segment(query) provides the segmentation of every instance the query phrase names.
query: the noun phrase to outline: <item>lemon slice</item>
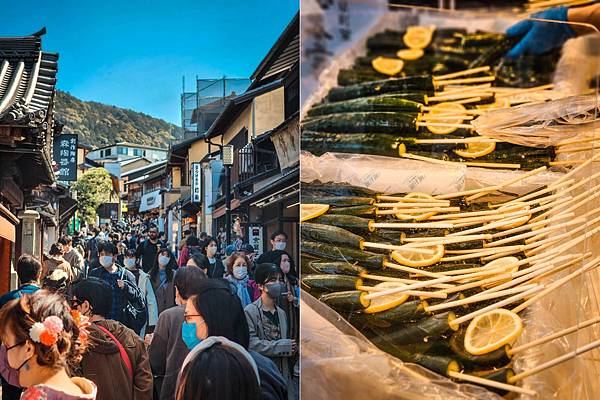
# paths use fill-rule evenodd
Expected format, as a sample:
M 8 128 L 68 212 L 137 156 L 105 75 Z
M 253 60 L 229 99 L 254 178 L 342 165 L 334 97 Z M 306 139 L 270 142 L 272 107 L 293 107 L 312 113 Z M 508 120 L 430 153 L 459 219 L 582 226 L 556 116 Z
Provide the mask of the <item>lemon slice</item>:
M 426 27 L 418 26 L 413 26 L 407 28 L 405 35 L 403 36 L 403 40 L 406 46 L 411 49 L 423 49 L 427 47 L 430 43 L 432 39 L 434 30 L 430 28 Z
M 323 214 L 328 211 L 330 205 L 318 204 L 306 204 L 302 203 L 301 206 L 301 217 L 300 221 L 303 222 L 317 217 Z
M 448 102 L 443 102 L 434 105 L 430 107 L 430 115 L 442 114 L 446 114 L 450 111 L 464 111 L 466 108 L 461 104 L 454 103 Z M 427 128 L 431 133 L 438 134 L 449 134 L 453 132 L 458 129 L 455 127 L 447 127 L 431 126 L 427 126 Z M 458 123 L 462 123 L 463 119 L 459 117 L 449 117 L 446 119 L 442 119 L 433 121 L 431 122 L 444 123 L 448 123 L 453 124 Z
M 463 149 L 455 150 L 453 151 L 459 156 L 465 158 L 477 158 L 482 157 L 491 153 L 495 150 L 496 144 L 493 142 L 489 143 L 467 143 L 467 149 Z
M 366 313 L 376 313 L 388 310 L 399 305 L 403 303 L 410 297 L 406 294 L 398 293 L 388 295 L 372 299 L 369 306 L 363 311 Z M 405 284 L 398 282 L 382 282 L 374 286 L 383 290 L 391 289 L 403 286 L 405 286 Z M 376 291 L 371 292 L 376 294 Z
M 411 61 L 416 60 L 420 58 L 424 55 L 424 51 L 421 49 L 410 48 L 408 49 L 404 49 L 400 50 L 396 53 L 397 57 L 404 60 Z
M 411 220 L 420 221 L 428 219 L 433 216 L 437 214 L 437 212 L 429 212 L 425 213 L 419 214 L 416 215 L 412 213 L 399 213 L 395 214 L 396 218 L 403 220 Z M 432 196 L 425 193 L 416 192 L 412 192 L 403 197 L 406 199 L 418 199 L 433 200 L 437 200 Z M 406 209 L 407 212 L 411 209 Z
M 413 267 L 423 267 L 432 265 L 438 263 L 444 255 L 444 246 L 440 244 L 426 247 L 420 247 L 420 249 L 427 249 L 434 252 L 434 254 L 425 254 L 414 252 L 408 248 L 401 250 L 396 250 L 391 253 L 392 259 L 402 265 Z
M 520 202 L 517 202 L 503 206 L 502 206 L 497 209 L 499 213 L 509 213 L 521 211 L 530 211 L 530 206 L 524 203 Z M 510 224 L 501 226 L 496 229 L 502 230 L 506 230 L 518 227 L 528 222 L 531 217 L 530 213 L 526 214 L 521 217 L 516 217 L 514 222 Z
M 471 354 L 476 355 L 486 354 L 500 348 L 505 345 L 514 343 L 520 335 L 523 329 L 523 325 L 520 317 L 514 312 L 504 309 L 496 309 L 483 314 L 474 318 L 470 323 L 466 331 L 464 344 L 465 350 Z
M 404 61 L 397 59 L 379 56 L 372 60 L 372 67 L 378 72 L 387 75 L 392 76 L 396 75 L 401 72 L 404 66 Z
M 483 268 L 488 269 L 500 269 L 497 275 L 508 273 L 517 272 L 519 267 L 515 264 L 519 261 L 517 257 L 509 256 L 507 257 L 503 257 L 492 261 L 486 264 Z M 491 283 L 482 285 L 482 289 L 487 289 L 504 283 L 511 280 L 509 276 L 508 278 L 501 280 L 495 281 Z

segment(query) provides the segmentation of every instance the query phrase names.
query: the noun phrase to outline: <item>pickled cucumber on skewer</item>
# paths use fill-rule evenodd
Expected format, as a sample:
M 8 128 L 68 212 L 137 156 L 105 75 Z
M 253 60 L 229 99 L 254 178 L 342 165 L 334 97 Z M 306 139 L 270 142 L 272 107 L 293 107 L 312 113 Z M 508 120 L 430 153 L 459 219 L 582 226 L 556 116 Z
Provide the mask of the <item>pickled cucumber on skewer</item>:
M 308 131 L 304 131 L 301 136 L 301 144 L 302 148 L 318 156 L 328 152 L 371 154 L 392 157 L 398 157 L 398 146 L 400 142 L 397 136 L 390 134 L 374 134 L 352 133 L 348 134 L 324 133 Z
M 357 263 L 369 269 L 381 269 L 386 256 L 380 254 L 368 252 L 346 247 L 336 246 L 305 240 L 301 240 L 301 251 L 314 256 L 331 260 L 344 261 L 351 263 Z
M 384 95 L 361 98 L 338 102 L 326 103 L 311 108 L 308 112 L 308 116 L 319 116 L 338 113 L 359 112 L 421 112 L 425 101 L 425 94 L 393 94 L 391 95 Z
M 432 315 L 431 312 L 426 311 L 426 302 L 419 300 L 412 300 L 404 303 L 385 311 L 373 314 L 357 313 L 350 317 L 350 321 L 355 325 L 365 325 L 382 328 L 387 328 L 400 325 L 410 321 L 416 321 Z
M 316 204 L 326 204 L 326 205 L 342 207 L 351 206 L 371 205 L 374 203 L 374 199 L 370 197 L 344 196 L 331 196 L 327 197 L 303 198 L 303 202 L 307 203 Z
M 320 224 L 335 226 L 353 231 L 364 232 L 373 232 L 373 229 L 368 225 L 371 223 L 372 219 L 348 215 L 324 214 L 317 218 L 313 221 Z
M 431 95 L 434 91 L 434 86 L 432 77 L 428 75 L 421 75 L 402 78 L 389 79 L 342 87 L 333 88 L 328 95 L 327 100 L 333 102 L 390 93 L 422 92 Z
M 362 285 L 362 280 L 361 278 L 345 275 L 336 275 L 330 274 L 320 275 L 312 274 L 301 277 L 301 281 L 302 285 L 313 291 L 321 292 L 335 292 L 352 290 L 356 290 L 357 287 Z
M 361 206 L 338 207 L 334 207 L 329 210 L 329 214 L 334 215 L 339 215 L 362 216 L 371 216 L 375 214 L 376 207 L 369 205 L 365 205 Z
M 398 134 L 411 132 L 416 133 L 418 129 L 417 126 L 418 116 L 418 112 L 351 112 L 349 113 L 331 114 L 320 116 L 303 123 L 302 128 L 307 130 L 337 133 L 383 133 Z
M 370 301 L 366 300 L 365 297 L 367 293 L 362 291 L 355 290 L 353 291 L 345 291 L 330 293 L 319 297 L 319 300 L 328 305 L 335 310 L 340 311 L 349 311 L 351 312 L 366 309 L 369 305 Z
M 510 349 L 510 345 L 503 346 L 503 347 L 486 354 L 480 355 L 473 355 L 467 352 L 464 348 L 465 329 L 461 329 L 452 335 L 449 342 L 450 347 L 457 358 L 459 360 L 467 367 L 472 368 L 500 368 L 511 362 L 511 356 L 509 356 L 508 351 Z
M 383 331 L 378 329 L 374 329 L 381 339 L 373 338 L 374 342 L 384 339 L 395 344 L 402 344 L 419 343 L 425 341 L 432 340 L 443 335 L 451 333 L 456 330 L 449 324 L 456 318 L 454 312 L 450 311 L 434 315 L 428 318 L 423 319 L 415 323 L 407 324 L 403 327 L 390 331 Z
M 301 226 L 301 233 L 302 237 L 311 240 L 340 245 L 344 245 L 359 248 L 361 247 L 361 243 L 364 242 L 364 238 L 346 230 L 338 227 L 329 225 L 309 222 L 304 222 Z
M 369 271 L 357 264 L 352 264 L 347 262 L 339 261 L 332 261 L 316 260 L 314 261 L 309 261 L 308 264 L 309 267 L 318 274 L 334 274 L 356 276 L 358 276 Z

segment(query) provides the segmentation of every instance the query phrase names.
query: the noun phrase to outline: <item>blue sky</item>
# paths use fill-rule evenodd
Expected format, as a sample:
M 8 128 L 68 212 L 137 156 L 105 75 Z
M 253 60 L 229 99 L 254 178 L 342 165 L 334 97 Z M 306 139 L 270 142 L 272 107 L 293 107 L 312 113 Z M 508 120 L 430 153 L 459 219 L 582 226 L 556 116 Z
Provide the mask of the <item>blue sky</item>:
M 140 111 L 176 124 L 180 125 L 180 96 L 182 89 L 182 76 L 186 76 L 186 90 L 193 90 L 195 78 L 236 77 L 249 77 L 288 23 L 298 10 L 298 0 L 174 0 L 168 1 L 116 0 L 87 1 L 77 0 L 39 1 L 0 0 L 0 36 L 21 36 L 33 33 L 46 25 L 48 33 L 41 39 L 44 50 L 60 53 L 58 82 L 57 87 L 83 100 L 92 100 Z

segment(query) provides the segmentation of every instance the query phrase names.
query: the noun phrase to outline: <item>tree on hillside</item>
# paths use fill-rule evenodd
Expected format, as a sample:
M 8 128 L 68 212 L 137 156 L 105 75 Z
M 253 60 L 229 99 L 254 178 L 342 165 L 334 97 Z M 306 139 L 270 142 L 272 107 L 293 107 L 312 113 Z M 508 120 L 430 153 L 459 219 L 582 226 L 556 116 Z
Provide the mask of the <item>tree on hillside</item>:
M 101 167 L 89 169 L 75 184 L 74 188 L 77 192 L 78 210 L 83 220 L 89 224 L 94 224 L 96 220 L 96 210 L 100 205 L 109 201 L 112 188 L 112 182 L 109 174 L 106 169 Z

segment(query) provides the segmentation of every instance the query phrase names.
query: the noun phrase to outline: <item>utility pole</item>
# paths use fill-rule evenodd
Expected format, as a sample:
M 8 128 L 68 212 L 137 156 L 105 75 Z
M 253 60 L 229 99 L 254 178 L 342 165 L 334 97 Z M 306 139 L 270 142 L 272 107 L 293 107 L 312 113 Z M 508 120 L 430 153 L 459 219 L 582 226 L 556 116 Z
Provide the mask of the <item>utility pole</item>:
M 226 202 L 225 206 L 226 222 L 226 241 L 227 245 L 231 244 L 231 176 L 230 178 L 231 170 L 231 165 L 225 165 L 226 171 L 226 180 L 225 184 L 226 188 Z

